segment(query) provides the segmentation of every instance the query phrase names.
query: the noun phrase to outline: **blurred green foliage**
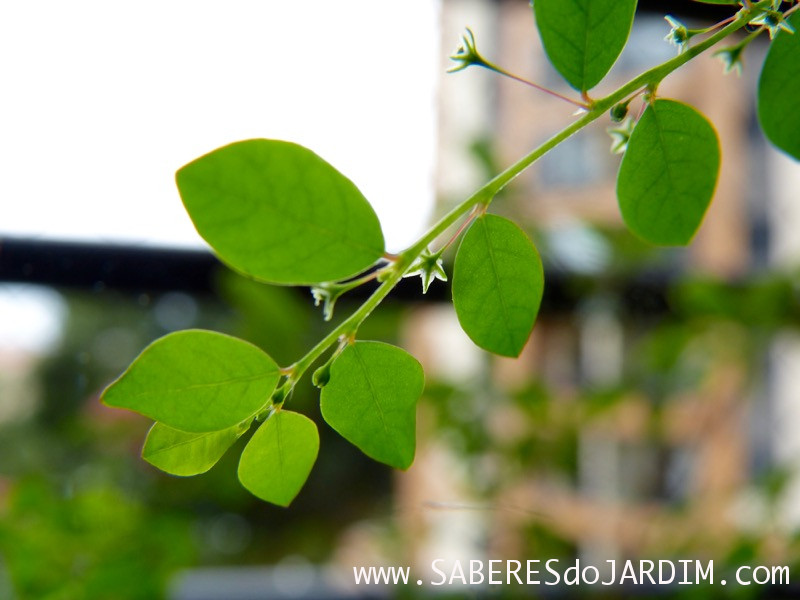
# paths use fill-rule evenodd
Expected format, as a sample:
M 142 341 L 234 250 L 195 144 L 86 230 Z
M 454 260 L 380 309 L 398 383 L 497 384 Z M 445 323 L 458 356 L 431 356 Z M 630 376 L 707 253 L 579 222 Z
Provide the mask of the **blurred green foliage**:
M 168 579 L 176 569 L 193 563 L 196 552 L 189 519 L 175 511 L 162 511 L 146 505 L 142 498 L 131 497 L 110 482 L 90 482 L 67 489 L 58 489 L 44 478 L 33 476 L 16 481 L 0 514 L 0 545 L 18 597 L 45 600 L 68 600 L 113 598 L 145 600 L 162 597 Z
M 271 563 L 295 554 L 317 563 L 326 560 L 336 546 L 337 537 L 350 524 L 386 510 L 390 502 L 389 469 L 370 460 L 328 428 L 321 427 L 321 456 L 304 491 L 289 511 L 263 504 L 243 489 L 236 478 L 236 461 L 252 432 L 245 434 L 209 473 L 193 478 L 174 478 L 155 469 L 140 459 L 141 442 L 149 426 L 147 419 L 102 407 L 97 400 L 100 391 L 152 340 L 172 330 L 196 326 L 234 334 L 263 347 L 283 365 L 301 354 L 327 327 L 321 316 L 298 290 L 260 285 L 226 271 L 220 273 L 217 287 L 221 298 L 178 293 L 127 295 L 107 290 L 98 293 L 63 291 L 69 312 L 60 346 L 40 363 L 30 383 L 39 390 L 39 404 L 31 416 L 0 424 L 0 478 L 5 500 L 0 507 L 0 566 L 4 564 L 17 600 L 154 599 L 164 597 L 169 577 L 180 569 L 203 565 Z M 403 311 L 392 303 L 365 327 L 372 339 L 395 341 Z M 290 403 L 319 422 L 316 392 L 306 380 L 297 387 Z M 328 492 L 336 482 L 336 497 Z
M 222 299 L 178 293 L 128 296 L 113 292 L 87 293 L 63 292 L 70 312 L 60 347 L 41 363 L 32 382 L 40 388 L 40 402 L 32 416 L 0 424 L 0 456 L 4 501 L 0 508 L 0 555 L 17 599 L 160 598 L 172 573 L 192 566 L 270 564 L 294 554 L 320 564 L 330 559 L 344 531 L 353 523 L 388 523 L 394 513 L 389 469 L 368 459 L 329 428 L 321 426 L 321 453 L 307 486 L 289 512 L 257 502 L 236 480 L 236 459 L 250 435 L 246 434 L 209 474 L 179 479 L 157 471 L 139 459 L 140 443 L 149 424 L 145 419 L 100 407 L 96 395 L 148 342 L 176 328 L 201 327 L 236 334 L 262 347 L 283 366 L 304 352 L 328 327 L 308 297 L 286 288 L 262 286 L 224 271 L 216 286 Z M 654 457 L 649 479 L 620 492 L 629 501 L 656 501 L 673 515 L 684 514 L 691 502 L 669 478 L 667 467 L 679 454 L 663 434 L 662 417 L 677 397 L 697 391 L 721 359 L 740 365 L 754 389 L 763 385 L 763 360 L 775 335 L 798 327 L 798 292 L 796 274 L 767 274 L 731 282 L 693 276 L 668 285 L 662 311 L 627 312 L 626 285 L 652 268 L 666 273 L 677 257 L 641 251 L 630 237 L 597 230 L 610 249 L 612 268 L 602 277 L 562 274 L 574 304 L 564 308 L 551 306 L 541 319 L 573 330 L 582 316 L 601 306 L 619 320 L 625 336 L 625 364 L 617 379 L 600 383 L 554 380 L 532 370 L 518 385 L 508 387 L 490 376 L 496 359 L 485 356 L 486 366 L 459 383 L 428 377 L 422 408 L 420 439 L 436 440 L 450 449 L 463 466 L 473 492 L 493 514 L 519 512 L 523 555 L 572 558 L 578 547 L 557 528 L 521 507 L 503 505 L 498 496 L 511 483 L 533 477 L 578 488 L 580 438 L 587 428 L 614 421 L 617 410 L 634 396 L 647 403 L 646 439 L 622 447 L 627 453 Z M 781 501 L 790 478 L 786 471 L 761 464 L 742 464 L 753 489 L 772 511 Z M 407 310 L 420 309 L 391 300 L 364 324 L 363 337 L 396 343 Z M 769 535 L 743 531 L 720 559 L 727 566 L 766 557 Z M 321 424 L 316 391 L 303 379 L 289 402 Z M 388 555 L 404 556 L 404 532 L 384 527 Z M 352 299 L 343 297 L 336 308 L 345 314 Z M 800 556 L 795 540 L 785 556 Z M 680 590 L 689 597 L 710 597 L 699 592 Z

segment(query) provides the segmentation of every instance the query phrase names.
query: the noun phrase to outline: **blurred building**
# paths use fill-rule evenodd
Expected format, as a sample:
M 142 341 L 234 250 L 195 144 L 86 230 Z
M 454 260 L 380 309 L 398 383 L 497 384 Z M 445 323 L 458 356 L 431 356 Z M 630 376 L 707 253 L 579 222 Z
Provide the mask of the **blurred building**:
M 422 360 L 429 378 L 441 378 L 457 386 L 470 381 L 484 407 L 471 413 L 484 423 L 488 440 L 482 460 L 491 491 L 481 487 L 442 438 L 424 437 L 414 469 L 399 477 L 399 507 L 412 507 L 405 524 L 417 542 L 419 564 L 424 567 L 432 555 L 466 559 L 482 556 L 519 558 L 544 528 L 572 546 L 579 556 L 601 565 L 606 559 L 685 554 L 718 558 L 730 555 L 749 535 L 759 537 L 758 551 L 765 560 L 786 560 L 800 513 L 800 478 L 791 474 L 780 512 L 769 512 L 769 495 L 753 483 L 782 468 L 797 474 L 800 448 L 793 432 L 800 421 L 797 394 L 798 341 L 796 334 L 782 334 L 769 359 L 737 351 L 750 346 L 745 329 L 710 328 L 683 349 L 681 360 L 703 365 L 694 385 L 665 395 L 631 385 L 611 408 L 588 418 L 584 390 L 613 389 L 629 379 L 627 364 L 639 350 L 645 333 L 667 319 L 661 309 L 632 318 L 610 280 L 607 291 L 595 289 L 571 312 L 552 310 L 538 321 L 528 346 L 517 361 L 483 356 L 460 331 L 451 308 L 420 309 L 408 326 L 408 347 Z M 797 165 L 766 146 L 755 119 L 755 87 L 764 46 L 751 46 L 743 75 L 724 74 L 722 64 L 708 52 L 667 78 L 658 89 L 659 96 L 678 99 L 697 107 L 717 128 L 722 148 L 722 168 L 714 201 L 694 242 L 687 249 L 661 250 L 657 263 L 626 274 L 631 277 L 657 275 L 661 282 L 691 275 L 740 282 L 768 268 L 797 264 Z M 607 276 L 621 271 L 613 252 L 596 231 L 623 231 L 615 194 L 615 178 L 621 156 L 610 153 L 609 119 L 601 119 L 556 148 L 513 182 L 491 209 L 515 217 L 539 243 L 548 277 Z M 444 78 L 441 89 L 438 185 L 443 211 L 484 183 L 492 166 L 506 167 L 574 120 L 574 106 L 477 67 Z M 466 25 L 474 31 L 480 53 L 504 69 L 578 99 L 548 62 L 541 47 L 528 1 L 444 1 L 442 48 L 454 50 Z M 574 470 L 531 470 L 503 478 L 496 462 L 510 438 L 557 436 L 558 427 L 576 427 Z M 676 49 L 663 40 L 669 29 L 661 14 L 639 11 L 629 44 L 606 81 L 590 93 L 599 97 L 643 71 L 674 56 Z M 510 399 L 532 381 L 543 381 L 554 393 L 546 422 L 538 422 Z M 422 431 L 431 415 L 422 402 Z

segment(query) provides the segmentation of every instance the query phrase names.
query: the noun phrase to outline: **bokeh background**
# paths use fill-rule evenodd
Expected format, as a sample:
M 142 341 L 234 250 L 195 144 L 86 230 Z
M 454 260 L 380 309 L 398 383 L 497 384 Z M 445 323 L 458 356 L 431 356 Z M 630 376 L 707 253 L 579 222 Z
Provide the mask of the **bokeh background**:
M 423 363 L 428 381 L 419 408 L 416 463 L 404 474 L 372 462 L 326 427 L 319 416 L 316 390 L 304 380 L 290 402 L 320 424 L 321 452 L 309 481 L 290 509 L 272 507 L 247 494 L 235 477 L 244 436 L 208 474 L 186 479 L 164 475 L 138 455 L 149 423 L 138 415 L 102 407 L 98 395 L 151 340 L 176 329 L 202 327 L 240 335 L 288 366 L 329 330 L 307 290 L 264 286 L 242 279 L 220 266 L 193 233 L 170 177 L 179 166 L 214 147 L 248 137 L 287 138 L 309 145 L 353 179 L 375 203 L 391 249 L 402 249 L 435 217 L 574 118 L 569 105 L 483 70 L 444 74 L 462 31 L 471 26 L 483 55 L 509 70 L 569 94 L 542 52 L 526 0 L 419 0 L 406 6 L 375 0 L 344 2 L 143 2 L 135 6 L 109 2 L 39 3 L 0 7 L 0 73 L 9 91 L 0 99 L 4 172 L 0 196 L 0 599 L 202 599 L 414 597 L 420 589 L 354 587 L 353 566 L 407 565 L 427 577 L 431 560 L 562 558 L 600 565 L 611 559 L 714 559 L 718 576 L 743 564 L 797 565 L 800 558 L 800 350 L 797 266 L 800 262 L 800 166 L 767 146 L 754 117 L 754 92 L 765 43 L 750 46 L 742 75 L 724 75 L 721 63 L 708 54 L 665 80 L 659 94 L 692 103 L 717 126 L 723 150 L 722 173 L 714 202 L 696 239 L 687 249 L 656 249 L 638 241 L 622 227 L 613 190 L 618 163 L 604 120 L 565 142 L 515 181 L 491 207 L 520 223 L 537 243 L 545 264 L 546 292 L 539 320 L 520 359 L 492 357 L 474 347 L 457 325 L 446 284 L 437 281 L 423 298 L 417 280 L 408 280 L 362 327 L 359 337 L 401 344 Z M 641 2 L 629 46 L 597 94 L 674 55 L 663 16 L 668 10 L 691 26 L 710 25 L 734 10 L 688 2 Z M 797 597 L 797 587 L 604 589 L 605 597 Z M 490 595 L 571 597 L 594 590 L 505 588 Z M 336 304 L 339 318 L 359 301 L 359 293 Z M 461 598 L 467 591 L 452 586 L 445 592 Z

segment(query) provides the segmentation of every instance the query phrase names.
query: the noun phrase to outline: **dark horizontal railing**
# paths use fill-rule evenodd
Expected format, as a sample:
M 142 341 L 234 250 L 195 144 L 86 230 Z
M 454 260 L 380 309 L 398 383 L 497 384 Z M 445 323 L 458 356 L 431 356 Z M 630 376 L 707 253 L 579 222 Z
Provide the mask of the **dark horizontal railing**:
M 209 251 L 93 243 L 0 238 L 0 282 L 26 283 L 85 290 L 114 290 L 131 293 L 178 291 L 203 294 L 214 293 L 215 272 L 224 267 Z M 619 297 L 625 309 L 634 314 L 659 314 L 667 309 L 665 297 L 669 277 L 662 273 L 641 274 L 632 279 L 604 280 L 578 276 L 546 267 L 546 281 L 542 312 L 568 312 L 599 287 Z M 423 301 L 427 302 L 448 301 L 450 296 L 449 286 L 436 281 L 426 295 L 422 296 L 420 282 L 416 277 L 402 280 L 391 296 L 406 302 Z M 375 288 L 368 284 L 353 291 L 351 295 L 356 298 L 369 294 Z

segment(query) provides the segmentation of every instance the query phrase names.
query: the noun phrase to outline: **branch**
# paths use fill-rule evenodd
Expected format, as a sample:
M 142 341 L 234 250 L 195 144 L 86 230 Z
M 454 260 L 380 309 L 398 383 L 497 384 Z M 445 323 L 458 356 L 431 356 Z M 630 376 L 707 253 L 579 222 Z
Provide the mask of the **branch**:
M 416 242 L 396 257 L 393 270 L 373 294 L 351 315 L 336 327 L 304 356 L 289 368 L 288 387 L 293 386 L 311 365 L 342 337 L 353 336 L 361 324 L 391 291 L 410 268 L 416 258 L 438 237 L 478 204 L 490 204 L 495 196 L 499 192 L 537 160 L 553 148 L 602 116 L 616 104 L 643 88 L 655 89 L 661 81 L 674 71 L 743 27 L 753 18 L 770 6 L 772 0 L 762 0 L 745 9 L 740 10 L 730 23 L 706 39 L 673 58 L 637 76 L 604 98 L 595 100 L 586 114 L 559 132 L 499 174 L 454 208 L 437 222 Z

